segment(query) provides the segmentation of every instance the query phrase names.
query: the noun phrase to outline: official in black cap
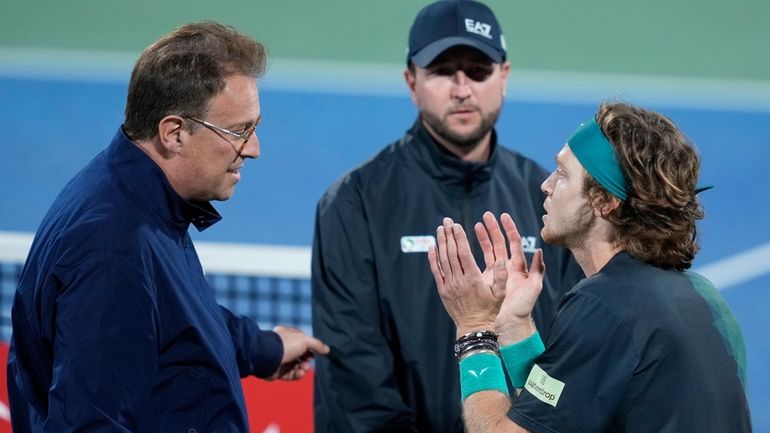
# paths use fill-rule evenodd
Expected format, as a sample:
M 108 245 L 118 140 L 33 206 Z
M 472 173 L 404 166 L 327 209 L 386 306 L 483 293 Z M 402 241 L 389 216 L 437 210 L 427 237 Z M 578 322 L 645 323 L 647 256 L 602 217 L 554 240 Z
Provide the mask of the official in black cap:
M 331 355 L 316 362 L 315 423 L 316 432 L 462 432 L 457 365 L 452 356 L 456 328 L 441 304 L 425 254 L 435 242 L 435 229 L 445 214 L 466 227 L 475 246 L 472 226 L 487 211 L 512 213 L 521 233 L 527 256 L 539 248 L 545 248 L 548 273 L 534 315 L 539 329 L 547 330 L 563 287 L 571 287 L 583 274 L 565 249 L 544 245 L 540 237 L 543 195 L 539 188 L 548 173 L 531 160 L 498 144 L 495 128 L 503 103 L 509 71 L 505 41 L 501 27 L 493 12 L 482 3 L 467 0 L 435 1 L 420 11 L 410 29 L 404 78 L 420 115 L 403 137 L 332 185 L 318 203 L 312 265 L 313 332 L 331 346 Z
M 407 62 L 423 68 L 427 67 L 436 57 L 448 49 L 457 46 L 465 46 L 474 48 L 486 55 L 493 63 L 500 64 L 504 63 L 506 59 L 506 43 L 499 24 L 493 12 L 484 4 L 474 1 L 440 1 L 430 5 L 422 10 L 417 16 L 410 31 Z

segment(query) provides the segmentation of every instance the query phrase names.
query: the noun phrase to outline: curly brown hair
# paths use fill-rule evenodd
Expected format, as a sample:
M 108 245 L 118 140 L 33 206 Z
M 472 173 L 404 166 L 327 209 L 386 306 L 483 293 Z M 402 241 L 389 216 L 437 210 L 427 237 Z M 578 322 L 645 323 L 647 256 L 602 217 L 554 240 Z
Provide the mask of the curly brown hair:
M 260 76 L 264 73 L 268 54 L 262 44 L 228 26 L 213 22 L 200 22 L 185 25 L 162 37 L 145 49 L 135 64 L 129 84 L 124 126 L 125 133 L 133 140 L 143 140 L 155 137 L 160 120 L 170 114 L 203 118 L 211 99 L 225 87 L 225 79 L 233 75 Z M 187 129 L 194 130 L 199 126 L 191 122 Z
M 697 241 L 696 221 L 704 217 L 704 213 L 695 193 L 700 166 L 700 158 L 691 142 L 670 119 L 660 114 L 625 103 L 605 102 L 599 108 L 596 118 L 604 134 L 612 144 L 623 172 L 629 184 L 628 198 L 604 217 L 617 228 L 617 241 L 631 256 L 658 267 L 681 270 L 689 268 L 699 248 Z M 590 202 L 597 208 L 613 199 L 592 177 L 587 176 L 584 191 Z

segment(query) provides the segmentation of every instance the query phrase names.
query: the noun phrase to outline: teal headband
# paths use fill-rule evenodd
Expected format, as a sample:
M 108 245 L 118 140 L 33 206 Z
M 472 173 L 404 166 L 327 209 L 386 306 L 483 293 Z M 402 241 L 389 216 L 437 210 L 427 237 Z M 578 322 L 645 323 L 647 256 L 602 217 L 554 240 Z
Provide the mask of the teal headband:
M 593 117 L 580 125 L 575 133 L 568 139 L 567 143 L 575 156 L 589 174 L 608 192 L 623 202 L 628 198 L 628 183 L 621 169 L 612 145 L 603 133 L 595 118 Z M 714 186 L 704 186 L 698 185 L 695 190 L 695 194 L 711 189 Z
M 628 183 L 620 167 L 612 145 L 603 133 L 596 120 L 592 117 L 580 125 L 575 133 L 568 139 L 567 143 L 575 156 L 588 173 L 608 192 L 624 202 L 628 196 Z

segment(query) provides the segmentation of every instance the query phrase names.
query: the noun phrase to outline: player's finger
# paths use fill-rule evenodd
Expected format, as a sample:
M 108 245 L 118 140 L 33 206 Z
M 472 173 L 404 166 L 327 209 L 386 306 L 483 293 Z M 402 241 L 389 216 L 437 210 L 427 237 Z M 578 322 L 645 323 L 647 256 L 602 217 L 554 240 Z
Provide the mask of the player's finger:
M 492 243 L 490 239 L 486 229 L 483 224 L 479 222 L 475 224 L 474 229 L 480 246 L 484 257 L 485 267 L 489 269 L 493 267 L 495 263 L 495 255 L 492 247 Z
M 480 274 L 481 272 L 478 267 L 473 256 L 467 236 L 462 226 L 458 224 L 453 224 L 453 231 L 454 237 L 456 244 L 460 264 L 466 273 L 471 273 Z
M 448 259 L 447 242 L 447 236 L 446 231 L 444 225 L 437 227 L 437 238 L 438 260 L 439 266 L 445 282 L 451 275 L 452 270 Z
M 444 230 L 446 237 L 447 255 L 453 277 L 460 277 L 463 273 L 463 269 L 460 263 L 455 236 L 454 235 L 454 226 L 455 224 L 451 218 L 445 217 L 444 220 Z
M 507 213 L 503 213 L 501 216 L 501 222 L 506 234 L 510 250 L 510 259 L 514 269 L 518 271 L 526 273 L 527 271 L 527 265 L 521 241 L 521 237 L 511 216 Z
M 502 299 L 505 297 L 506 289 L 506 285 L 508 274 L 505 262 L 503 258 L 497 260 L 494 264 L 492 289 L 493 295 L 496 299 Z
M 508 260 L 508 254 L 504 236 L 501 230 L 498 222 L 495 216 L 490 212 L 488 211 L 484 213 L 483 218 L 484 224 L 491 240 L 494 253 L 496 259 L 502 258 Z
M 444 275 L 440 268 L 440 265 L 438 261 L 438 255 L 436 246 L 430 246 L 428 253 L 428 259 L 431 271 L 434 277 L 439 293 L 443 293 L 444 289 Z
M 539 248 L 535 252 L 533 256 L 532 261 L 529 272 L 530 276 L 538 278 L 542 280 L 545 272 L 545 266 L 543 254 L 543 250 Z

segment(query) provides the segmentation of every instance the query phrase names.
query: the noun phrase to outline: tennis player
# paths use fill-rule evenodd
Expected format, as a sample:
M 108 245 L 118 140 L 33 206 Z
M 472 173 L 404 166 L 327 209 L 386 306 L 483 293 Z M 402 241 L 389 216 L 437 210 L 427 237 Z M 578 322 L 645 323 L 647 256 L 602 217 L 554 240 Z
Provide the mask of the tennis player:
M 487 267 L 484 273 L 475 265 L 463 227 L 447 218 L 437 232 L 437 247 L 428 256 L 442 301 L 458 329 L 455 349 L 459 362 L 464 420 L 468 433 L 552 432 L 750 432 L 751 428 L 747 398 L 744 342 L 735 318 L 712 284 L 700 275 L 687 271 L 697 251 L 696 222 L 704 216 L 696 194 L 700 162 L 696 150 L 671 120 L 659 114 L 623 103 L 606 103 L 571 136 L 556 157 L 556 168 L 541 186 L 546 195 L 543 240 L 570 248 L 587 277 L 562 297 L 546 342 L 541 341 L 530 314 L 545 272 L 541 251 L 535 255 L 528 270 L 517 228 L 509 215 L 501 214 L 502 231 L 496 218 L 489 212 L 475 228 Z M 503 367 L 516 392 L 510 396 Z

